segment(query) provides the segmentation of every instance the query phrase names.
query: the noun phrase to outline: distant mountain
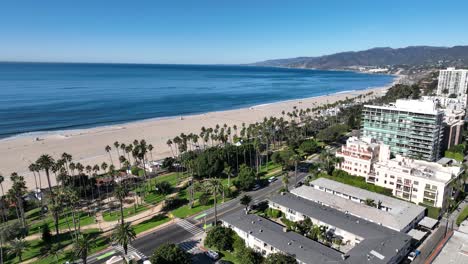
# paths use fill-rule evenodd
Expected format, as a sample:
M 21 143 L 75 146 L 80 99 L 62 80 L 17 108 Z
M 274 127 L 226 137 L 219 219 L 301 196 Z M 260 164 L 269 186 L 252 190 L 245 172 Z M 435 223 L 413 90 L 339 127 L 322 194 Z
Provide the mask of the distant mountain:
M 387 47 L 380 47 L 362 51 L 352 52 L 343 52 L 330 55 L 315 57 L 301 57 L 285 59 L 275 59 L 254 63 L 251 65 L 302 68 L 333 69 L 340 69 L 358 66 L 399 66 L 397 65 L 408 66 L 468 66 L 468 46 L 441 47 L 421 46 L 410 46 L 410 47 L 394 49 Z

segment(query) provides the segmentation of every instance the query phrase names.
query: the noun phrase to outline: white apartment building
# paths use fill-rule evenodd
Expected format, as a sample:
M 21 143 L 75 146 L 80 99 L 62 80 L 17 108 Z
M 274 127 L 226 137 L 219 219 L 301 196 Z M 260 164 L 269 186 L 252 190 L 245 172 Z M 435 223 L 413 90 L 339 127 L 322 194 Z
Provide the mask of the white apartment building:
M 416 160 L 398 155 L 397 154 L 396 158 L 385 161 L 381 161 L 374 164 L 374 173 L 369 176 L 368 181 L 380 186 L 388 188 L 393 190 L 393 195 L 400 198 L 416 203 L 422 203 L 428 205 L 445 209 L 447 205 L 447 200 L 450 199 L 452 192 L 452 182 L 458 180 L 463 171 L 462 168 L 455 166 L 445 166 L 439 163 Z
M 446 70 L 440 70 L 439 75 L 438 86 L 437 91 L 437 95 L 445 97 L 451 97 L 463 99 L 466 104 L 466 97 L 468 85 L 468 70 L 451 68 L 447 68 Z
M 351 137 L 347 139 L 346 145 L 341 146 L 341 149 L 336 152 L 336 157 L 340 157 L 344 160 L 337 167 L 340 169 L 345 171 L 352 175 L 359 176 L 367 178 L 368 174 L 372 171 L 372 164 L 382 159 L 385 160 L 389 159 L 390 155 L 390 150 L 389 146 L 381 143 L 377 143 L 376 140 L 369 138 L 364 138 L 360 139 L 356 137 Z

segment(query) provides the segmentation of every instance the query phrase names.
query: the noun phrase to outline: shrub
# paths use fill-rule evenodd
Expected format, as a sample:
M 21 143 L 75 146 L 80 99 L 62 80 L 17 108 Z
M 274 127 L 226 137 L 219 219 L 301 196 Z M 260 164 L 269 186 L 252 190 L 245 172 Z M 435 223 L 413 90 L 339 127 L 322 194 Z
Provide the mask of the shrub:
M 309 155 L 315 153 L 319 150 L 320 147 L 319 146 L 315 140 L 307 140 L 303 142 L 302 142 L 299 148 L 302 152 Z
M 330 176 L 323 172 L 318 174 L 317 177 L 321 177 L 340 182 L 345 184 L 354 186 L 359 188 L 389 196 L 392 196 L 392 190 L 387 188 L 382 187 L 367 183 L 366 182 L 365 178 L 357 176 L 353 176 L 344 171 L 340 170 L 334 170 L 332 174 L 334 176 Z
M 297 262 L 295 258 L 293 256 L 287 255 L 280 253 L 274 253 L 268 255 L 263 262 L 265 264 L 296 264 Z
M 151 263 L 166 264 L 190 264 L 191 262 L 191 257 L 189 253 L 187 253 L 178 246 L 174 244 L 164 244 L 155 250 L 150 259 Z
M 275 219 L 280 217 L 282 216 L 282 212 L 279 210 L 274 209 L 272 208 L 268 208 L 266 211 L 266 215 L 270 218 L 275 218 Z
M 462 222 L 468 218 L 468 206 L 465 206 L 464 208 L 458 216 L 456 220 L 456 224 L 459 226 Z
M 205 205 L 209 205 L 210 203 L 210 201 L 211 195 L 207 193 L 202 193 L 199 198 L 198 200 L 200 205 L 205 206 Z
M 165 200 L 164 205 L 162 209 L 164 211 L 170 211 L 176 209 L 181 206 L 182 206 L 189 202 L 188 201 L 187 199 L 183 199 L 176 197 L 170 197 Z
M 157 182 L 155 185 L 155 192 L 158 194 L 166 195 L 171 193 L 172 191 L 172 187 L 170 183 L 166 181 L 161 181 L 163 182 Z

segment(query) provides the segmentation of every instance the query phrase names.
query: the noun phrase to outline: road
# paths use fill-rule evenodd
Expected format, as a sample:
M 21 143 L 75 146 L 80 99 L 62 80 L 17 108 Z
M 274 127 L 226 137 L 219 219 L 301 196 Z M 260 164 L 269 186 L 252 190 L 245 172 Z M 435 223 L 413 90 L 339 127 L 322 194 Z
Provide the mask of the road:
M 170 243 L 179 244 L 184 250 L 193 254 L 194 263 L 214 263 L 196 246 L 204 233 L 203 229 L 204 223 L 210 223 L 214 221 L 214 207 L 188 218 L 179 220 L 174 223 L 138 238 L 134 241 L 129 249 L 130 252 L 135 251 L 149 257 L 156 248 L 165 243 Z M 275 182 L 271 183 L 264 187 L 257 190 L 244 193 L 240 196 L 246 194 L 252 197 L 252 204 L 257 203 L 264 200 L 270 196 L 278 193 L 282 186 L 281 178 L 278 178 Z M 239 202 L 240 197 L 236 198 L 217 206 L 217 215 L 219 220 L 224 215 L 245 209 Z M 113 247 L 88 258 L 88 263 L 93 264 L 99 264 L 104 263 L 114 255 L 119 254 L 119 247 Z M 306 177 L 307 173 L 301 172 L 297 172 L 297 182 L 301 181 Z M 293 188 L 295 183 L 294 173 L 290 173 L 290 181 L 289 188 Z M 207 215 L 200 218 L 199 215 Z

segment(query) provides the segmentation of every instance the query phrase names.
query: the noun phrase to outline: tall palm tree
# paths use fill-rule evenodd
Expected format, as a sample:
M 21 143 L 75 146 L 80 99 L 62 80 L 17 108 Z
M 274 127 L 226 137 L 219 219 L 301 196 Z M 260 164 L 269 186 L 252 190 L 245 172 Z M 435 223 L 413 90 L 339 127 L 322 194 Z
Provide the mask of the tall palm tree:
M 205 190 L 212 193 L 213 194 L 214 204 L 214 208 L 215 224 L 219 223 L 218 222 L 217 209 L 217 195 L 221 192 L 225 193 L 224 192 L 224 189 L 222 183 L 219 179 L 215 178 L 210 178 L 212 179 L 206 179 L 205 182 Z
M 38 188 L 36 173 L 36 169 L 37 165 L 35 163 L 31 163 L 28 167 L 29 171 L 33 173 L 34 178 L 35 182 L 35 187 L 37 191 Z
M 110 161 L 112 165 L 113 163 L 112 156 L 110 152 L 111 150 L 111 148 L 108 144 L 105 148 L 105 150 L 109 155 Z
M 124 223 L 124 218 L 123 203 L 126 197 L 128 196 L 129 192 L 129 191 L 126 185 L 122 184 L 118 184 L 120 185 L 117 185 L 114 191 L 114 195 L 117 200 L 119 201 L 120 207 L 121 220 L 120 221 L 122 226 Z
M 295 182 L 295 186 L 297 183 L 297 174 L 298 164 L 301 160 L 301 157 L 297 154 L 295 154 L 291 156 L 290 160 L 294 165 L 294 170 Z
M 2 193 L 2 196 L 6 195 L 4 193 L 3 184 L 4 180 L 4 176 L 0 174 L 0 185 Z
M 114 229 L 112 236 L 112 240 L 117 243 L 119 244 L 123 247 L 125 255 L 127 255 L 128 249 L 128 245 L 136 238 L 136 234 L 133 228 L 130 223 L 127 223 L 119 225 Z
M 54 204 L 56 203 L 55 194 L 53 193 L 50 178 L 50 171 L 55 162 L 53 158 L 50 155 L 44 154 L 39 157 L 39 158 L 36 162 L 41 169 L 45 171 L 47 179 L 49 192 L 51 196 L 52 203 Z M 54 221 L 56 234 L 59 234 L 59 222 L 58 215 L 54 213 Z
M 16 238 L 11 241 L 10 242 L 10 247 L 9 252 L 17 257 L 18 257 L 19 261 L 20 262 L 24 261 L 22 259 L 23 252 L 28 246 L 28 242 L 21 238 Z
M 288 191 L 289 179 L 288 171 L 287 173 L 286 171 L 283 175 L 282 179 L 283 187 L 286 191 Z
M 73 245 L 73 249 L 74 255 L 82 260 L 83 264 L 86 264 L 89 252 L 92 247 L 94 243 L 87 235 L 79 235 L 75 241 Z
M 115 148 L 117 153 L 117 157 L 121 156 L 120 155 L 119 149 L 120 147 L 120 143 L 117 141 L 114 142 L 114 146 Z M 121 163 L 120 166 L 121 168 Z
M 18 209 L 19 215 L 20 220 L 23 228 L 26 228 L 26 223 L 24 210 L 23 197 L 27 190 L 26 183 L 23 176 L 19 176 L 17 173 L 12 173 L 10 178 L 12 183 L 12 185 L 9 191 L 10 197 L 14 197 L 17 209 Z
M 3 187 L 4 177 L 4 176 L 0 174 L 0 185 L 2 193 L 1 199 L 0 200 L 2 201 L 1 204 L 2 208 L 1 208 L 3 213 L 2 214 L 3 221 L 5 222 L 7 221 L 7 217 L 5 213 L 4 212 L 6 208 L 5 207 L 4 197 L 5 195 Z M 0 238 L 1 240 L 1 236 Z

